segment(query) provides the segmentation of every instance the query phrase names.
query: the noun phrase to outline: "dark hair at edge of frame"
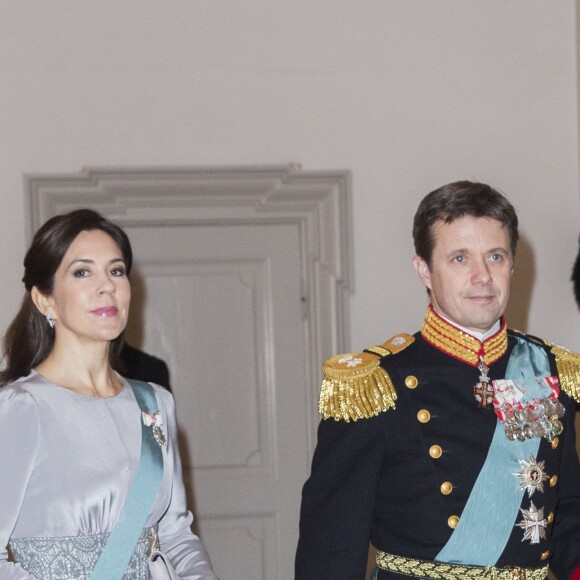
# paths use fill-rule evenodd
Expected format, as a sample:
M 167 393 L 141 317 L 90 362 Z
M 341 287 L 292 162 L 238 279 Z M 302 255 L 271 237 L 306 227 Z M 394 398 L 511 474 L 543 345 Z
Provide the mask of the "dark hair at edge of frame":
M 579 241 L 579 247 L 572 271 L 571 278 L 572 283 L 573 281 L 573 290 L 576 303 L 580 309 L 580 239 Z
M 478 218 L 489 218 L 497 220 L 505 226 L 508 233 L 512 258 L 515 258 L 516 251 L 519 238 L 518 227 L 518 220 L 514 207 L 499 191 L 486 184 L 467 181 L 458 181 L 443 186 L 427 194 L 421 202 L 414 217 L 413 230 L 413 236 L 416 253 L 431 267 L 434 244 L 433 227 L 439 221 L 449 224 L 459 218 L 466 216 Z
M 27 375 L 50 354 L 54 343 L 54 329 L 50 328 L 44 316 L 38 310 L 31 299 L 31 291 L 34 286 L 44 295 L 51 295 L 54 287 L 54 276 L 71 244 L 82 231 L 100 230 L 109 235 L 119 247 L 125 263 L 127 276 L 132 268 L 132 251 L 129 239 L 122 229 L 94 210 L 84 208 L 50 218 L 36 233 L 24 259 L 24 278 L 25 294 L 18 312 L 6 331 L 3 341 L 3 353 L 7 366 L 0 374 L 0 386 Z M 110 361 L 114 368 L 120 368 L 119 359 L 120 344 L 122 340 L 121 336 L 113 341 L 109 350 Z

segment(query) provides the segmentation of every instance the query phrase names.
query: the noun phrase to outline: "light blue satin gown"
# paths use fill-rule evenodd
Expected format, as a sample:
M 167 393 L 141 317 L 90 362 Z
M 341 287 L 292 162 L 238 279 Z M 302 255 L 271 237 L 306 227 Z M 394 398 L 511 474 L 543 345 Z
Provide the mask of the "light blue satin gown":
M 4 580 L 58 580 L 87 579 L 107 537 L 117 522 L 139 463 L 141 442 L 141 413 L 131 388 L 124 379 L 122 392 L 111 398 L 88 397 L 54 384 L 34 372 L 0 389 L 0 505 L 0 577 Z M 177 439 L 177 430 L 173 397 L 167 390 L 155 385 L 156 397 L 163 420 L 167 443 L 163 448 L 164 476 L 144 531 L 123 580 L 149 580 L 149 575 L 145 559 L 151 531 L 157 528 L 161 549 L 166 552 L 181 578 L 185 580 L 215 579 L 210 560 L 199 538 L 191 532 L 192 515 L 187 509 Z M 9 562 L 7 548 L 9 544 L 17 563 Z

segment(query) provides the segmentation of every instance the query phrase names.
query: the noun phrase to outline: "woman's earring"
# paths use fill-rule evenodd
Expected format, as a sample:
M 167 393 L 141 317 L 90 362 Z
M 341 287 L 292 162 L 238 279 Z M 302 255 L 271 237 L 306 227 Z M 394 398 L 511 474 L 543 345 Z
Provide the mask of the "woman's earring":
M 48 313 L 47 315 L 46 313 L 46 319 L 48 323 L 51 328 L 54 328 L 56 322 L 52 314 Z

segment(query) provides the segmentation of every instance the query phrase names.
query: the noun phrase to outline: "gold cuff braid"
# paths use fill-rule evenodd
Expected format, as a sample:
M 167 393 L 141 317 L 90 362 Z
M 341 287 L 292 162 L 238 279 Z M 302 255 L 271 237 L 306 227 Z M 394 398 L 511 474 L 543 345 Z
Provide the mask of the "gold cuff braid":
M 580 402 L 580 354 L 575 353 L 554 345 L 550 350 L 554 355 L 562 389 L 567 395 L 576 400 L 576 402 Z
M 463 580 L 478 579 L 501 580 L 545 580 L 548 573 L 548 565 L 537 569 L 529 569 L 514 567 L 497 568 L 492 566 L 476 566 L 429 561 L 398 556 L 378 551 L 376 561 L 379 569 L 406 575 L 412 578 L 425 578 L 437 580 Z

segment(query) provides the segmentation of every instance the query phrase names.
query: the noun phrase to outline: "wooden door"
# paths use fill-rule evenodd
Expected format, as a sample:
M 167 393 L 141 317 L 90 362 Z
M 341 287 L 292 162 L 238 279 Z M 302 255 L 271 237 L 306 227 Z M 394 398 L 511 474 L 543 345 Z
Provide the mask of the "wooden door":
M 143 349 L 162 357 L 170 366 L 172 390 L 176 399 L 185 478 L 194 497 L 198 530 L 210 553 L 217 573 L 223 579 L 251 580 L 291 578 L 297 535 L 301 486 L 309 473 L 305 459 L 308 407 L 305 365 L 304 314 L 301 290 L 299 229 L 293 224 L 239 226 L 218 225 L 200 226 L 130 227 L 126 229 L 136 250 L 136 268 L 146 295 L 138 297 Z M 129 342 L 136 342 L 128 328 Z

